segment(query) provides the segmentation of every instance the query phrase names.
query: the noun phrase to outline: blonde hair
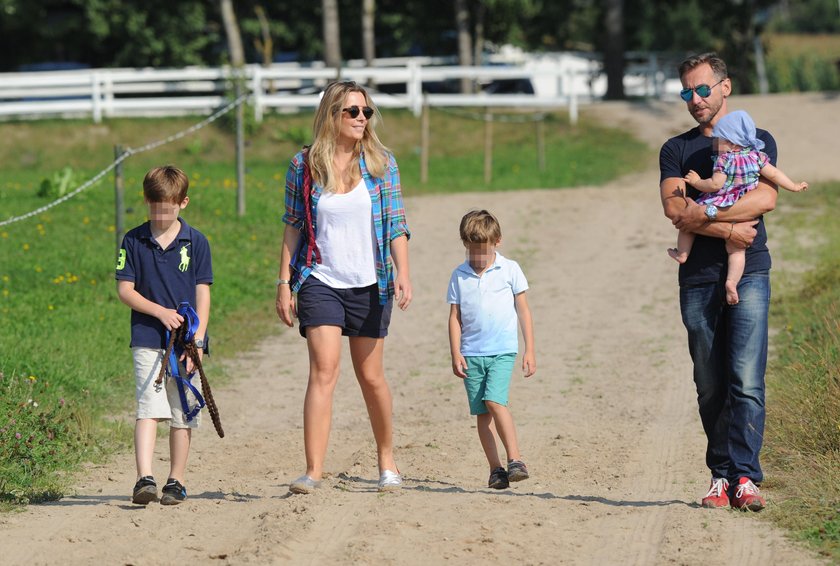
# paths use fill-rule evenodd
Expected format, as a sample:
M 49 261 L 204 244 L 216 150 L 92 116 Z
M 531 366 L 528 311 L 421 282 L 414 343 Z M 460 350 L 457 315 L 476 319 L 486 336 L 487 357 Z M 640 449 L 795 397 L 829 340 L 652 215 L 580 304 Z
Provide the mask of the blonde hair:
M 361 93 L 365 99 L 365 104 L 374 110 L 373 116 L 368 120 L 362 139 L 356 145 L 350 166 L 354 174 L 358 169 L 362 146 L 365 152 L 365 161 L 368 171 L 376 178 L 383 178 L 389 161 L 388 149 L 381 142 L 375 132 L 375 128 L 382 117 L 364 87 L 353 81 L 332 82 L 324 92 L 314 118 L 313 131 L 313 143 L 309 149 L 307 158 L 313 181 L 321 185 L 326 191 L 335 192 L 338 188 L 337 184 L 341 176 L 341 172 L 335 170 L 333 163 L 342 118 L 342 111 L 348 94 L 352 92 Z
M 496 243 L 501 240 L 501 227 L 496 217 L 486 210 L 472 210 L 463 216 L 459 227 L 460 237 L 464 244 Z
M 159 167 L 151 169 L 145 176 L 143 182 L 143 191 L 145 200 L 154 203 L 167 203 L 180 204 L 186 198 L 189 185 L 189 180 L 186 174 L 178 168 L 171 165 Z

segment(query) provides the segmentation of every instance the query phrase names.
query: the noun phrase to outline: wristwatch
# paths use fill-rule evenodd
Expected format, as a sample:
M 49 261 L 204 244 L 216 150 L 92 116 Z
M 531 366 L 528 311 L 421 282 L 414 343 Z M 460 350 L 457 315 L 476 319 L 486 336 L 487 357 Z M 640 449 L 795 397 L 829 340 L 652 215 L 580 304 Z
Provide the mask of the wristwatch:
M 276 282 L 277 287 L 278 286 L 283 285 L 290 285 L 290 280 L 278 278 Z
M 713 221 L 716 219 L 718 212 L 718 208 L 713 204 L 708 204 L 705 209 L 705 214 L 709 221 Z
M 194 341 L 196 347 L 200 349 L 202 349 L 205 347 L 205 343 L 204 339 L 196 338 Z

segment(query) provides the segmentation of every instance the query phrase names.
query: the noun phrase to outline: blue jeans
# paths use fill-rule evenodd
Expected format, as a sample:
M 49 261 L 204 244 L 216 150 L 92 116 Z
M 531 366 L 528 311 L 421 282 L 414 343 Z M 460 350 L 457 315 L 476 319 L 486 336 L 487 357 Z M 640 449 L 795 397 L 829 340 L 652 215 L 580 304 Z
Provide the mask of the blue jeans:
M 765 376 L 768 342 L 768 313 L 770 297 L 770 282 L 768 272 L 744 275 L 738 286 L 740 302 L 732 306 L 726 304 L 723 282 L 680 287 L 681 317 L 688 332 L 689 351 L 694 365 L 694 375 L 701 419 L 707 439 L 706 463 L 714 477 L 727 478 L 731 483 L 743 476 L 758 484 L 764 477 L 758 460 L 763 440 L 765 417 Z

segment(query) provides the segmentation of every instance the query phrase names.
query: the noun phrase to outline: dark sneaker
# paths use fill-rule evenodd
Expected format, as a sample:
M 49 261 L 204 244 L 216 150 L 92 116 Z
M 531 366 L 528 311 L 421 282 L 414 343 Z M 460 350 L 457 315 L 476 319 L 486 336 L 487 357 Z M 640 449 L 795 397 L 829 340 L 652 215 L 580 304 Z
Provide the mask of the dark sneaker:
M 177 479 L 169 478 L 162 490 L 162 494 L 159 502 L 163 505 L 175 505 L 183 502 L 186 498 L 187 493 L 185 488 Z
M 709 490 L 703 498 L 700 505 L 705 508 L 718 508 L 727 507 L 731 504 L 728 496 L 729 482 L 723 478 L 712 478 Z
M 502 467 L 493 468 L 488 481 L 488 487 L 495 489 L 504 489 L 509 487 L 508 472 Z
M 520 460 L 511 460 L 508 464 L 508 468 L 507 473 L 509 482 L 518 482 L 529 478 L 529 474 L 526 465 Z
M 145 505 L 158 499 L 156 482 L 152 476 L 144 476 L 137 481 L 133 489 L 132 503 L 136 504 Z
M 757 512 L 762 510 L 765 506 L 765 501 L 760 495 L 758 487 L 747 477 L 740 477 L 737 484 L 734 495 L 731 499 L 731 507 L 745 511 L 748 510 Z

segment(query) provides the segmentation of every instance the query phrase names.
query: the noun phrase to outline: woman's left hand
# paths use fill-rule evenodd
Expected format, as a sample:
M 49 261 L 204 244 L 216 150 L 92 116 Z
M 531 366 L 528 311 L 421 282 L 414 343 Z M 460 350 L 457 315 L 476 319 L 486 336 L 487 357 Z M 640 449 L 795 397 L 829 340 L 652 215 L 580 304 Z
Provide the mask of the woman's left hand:
M 395 300 L 400 309 L 404 311 L 407 309 L 412 299 L 412 287 L 409 278 L 398 273 L 398 275 L 395 280 Z

